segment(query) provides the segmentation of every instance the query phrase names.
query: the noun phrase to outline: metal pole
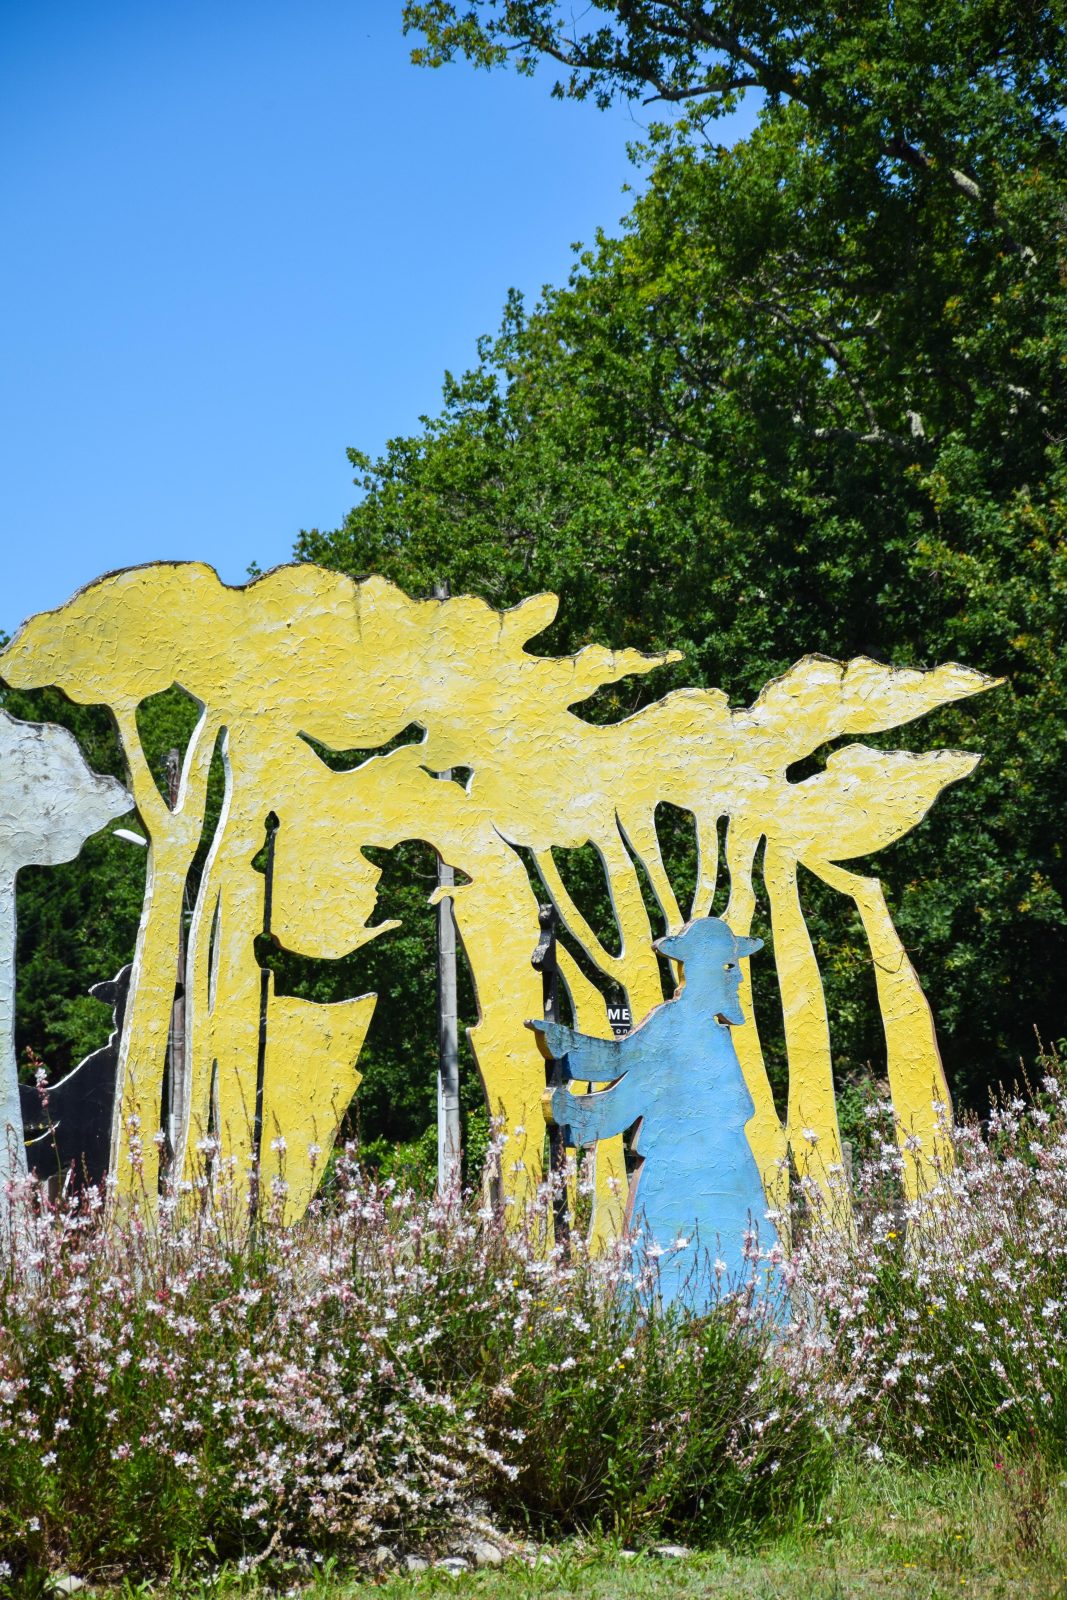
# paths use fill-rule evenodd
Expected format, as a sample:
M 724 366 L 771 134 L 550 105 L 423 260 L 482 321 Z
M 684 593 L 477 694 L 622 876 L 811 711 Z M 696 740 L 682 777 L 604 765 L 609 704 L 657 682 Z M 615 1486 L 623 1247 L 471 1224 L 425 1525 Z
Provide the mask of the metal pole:
M 438 1141 L 438 1190 L 443 1193 L 451 1192 L 460 1185 L 462 1154 L 459 1085 L 456 937 L 451 890 L 455 882 L 454 870 L 439 854 L 437 869 L 438 901 L 437 910 L 438 1032 L 437 1115 Z M 450 597 L 447 583 L 435 584 L 434 597 L 440 601 Z M 443 781 L 452 781 L 451 768 L 438 774 Z
M 23 1122 L 19 1092 L 15 1032 L 16 920 L 15 872 L 10 868 L 0 880 L 0 1272 L 4 1264 L 3 1258 L 13 1239 L 14 1204 L 7 1190 L 7 1182 L 25 1179 L 27 1167 Z
M 438 1131 L 438 1187 L 441 1192 L 448 1192 L 459 1184 L 461 1169 L 461 1142 L 456 974 L 456 938 L 451 895 L 445 893 L 437 904 L 439 1061 L 437 1079 Z M 454 869 L 438 858 L 438 887 L 445 889 L 454 885 Z
M 166 1154 L 167 1163 L 172 1162 L 180 1142 L 185 1113 L 188 1082 L 188 1072 L 186 1052 L 186 1003 L 185 999 L 186 963 L 186 917 L 188 909 L 188 882 L 183 891 L 179 930 L 175 997 L 172 1007 L 169 1037 L 167 1099 L 165 1130 L 167 1135 Z M 172 748 L 166 757 L 165 772 L 170 810 L 175 811 L 180 790 L 181 756 L 178 749 Z
M 540 940 L 532 958 L 532 965 L 542 974 L 543 1006 L 545 1022 L 559 1022 L 559 980 L 557 956 L 556 918 L 555 907 L 549 903 L 539 906 Z M 569 1255 L 570 1229 L 566 1183 L 566 1129 L 553 1122 L 549 1124 L 549 1163 L 552 1186 L 554 1236 L 564 1255 Z M 549 1088 L 562 1087 L 565 1082 L 563 1063 L 555 1059 L 546 1063 L 546 1083 Z
M 271 970 L 265 967 L 260 969 L 260 1013 L 252 1144 L 253 1174 L 250 1187 L 249 1206 L 253 1221 L 257 1216 L 259 1204 L 263 1157 L 262 1147 L 266 1052 L 268 1039 L 268 1012 L 271 989 Z M 265 849 L 264 892 L 262 934 L 267 938 L 271 934 L 275 845 L 280 820 L 272 810 L 265 819 Z

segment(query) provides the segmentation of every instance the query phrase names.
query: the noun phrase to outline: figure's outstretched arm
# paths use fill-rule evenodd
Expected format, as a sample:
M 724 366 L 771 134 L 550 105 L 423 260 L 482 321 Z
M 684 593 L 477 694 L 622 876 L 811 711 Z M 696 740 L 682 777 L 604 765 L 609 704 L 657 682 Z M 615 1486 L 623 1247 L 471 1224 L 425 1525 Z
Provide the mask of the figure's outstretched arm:
M 543 1098 L 546 1118 L 568 1130 L 570 1143 L 575 1146 L 587 1144 L 619 1134 L 632 1125 L 642 1113 L 645 1099 L 631 1083 L 627 1075 L 609 1088 L 581 1095 L 575 1095 L 565 1088 L 556 1088 L 546 1092 Z
M 620 1050 L 622 1040 L 603 1039 L 582 1034 L 562 1024 L 537 1020 L 525 1024 L 542 1036 L 548 1056 L 556 1060 L 567 1058 L 570 1078 L 592 1082 L 611 1081 L 619 1077 L 624 1070 Z

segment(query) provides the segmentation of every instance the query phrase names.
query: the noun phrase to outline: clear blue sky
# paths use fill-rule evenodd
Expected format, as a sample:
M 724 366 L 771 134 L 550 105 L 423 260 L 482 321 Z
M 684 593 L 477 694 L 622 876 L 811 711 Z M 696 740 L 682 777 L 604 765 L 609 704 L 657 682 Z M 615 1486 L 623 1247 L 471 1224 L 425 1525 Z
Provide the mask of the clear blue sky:
M 411 67 L 393 0 L 0 0 L 0 629 L 7 630 L 106 570 L 155 558 L 205 558 L 229 581 L 240 581 L 253 558 L 265 567 L 288 558 L 300 526 L 335 527 L 355 498 L 345 446 L 374 450 L 437 408 L 442 370 L 470 364 L 476 335 L 494 328 L 509 285 L 531 294 L 568 273 L 572 243 L 614 226 L 628 205 L 626 141 L 640 131 L 625 107 L 606 113 L 549 100 L 547 84 L 458 66 L 431 72 Z

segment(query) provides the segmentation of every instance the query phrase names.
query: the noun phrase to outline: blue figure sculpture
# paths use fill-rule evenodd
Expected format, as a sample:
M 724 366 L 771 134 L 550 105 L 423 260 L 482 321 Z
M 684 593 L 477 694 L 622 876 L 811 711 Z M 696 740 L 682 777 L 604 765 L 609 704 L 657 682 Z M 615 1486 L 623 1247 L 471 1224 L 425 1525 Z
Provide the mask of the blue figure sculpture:
M 697 1309 L 718 1294 L 716 1282 L 697 1273 L 697 1249 L 724 1263 L 720 1291 L 749 1280 L 752 1268 L 745 1258 L 745 1236 L 757 1228 L 761 1251 L 776 1243 L 759 1173 L 744 1130 L 755 1109 L 740 1066 L 729 1028 L 744 1021 L 740 1003 L 741 959 L 763 947 L 760 940 L 736 936 L 722 920 L 712 917 L 691 921 L 679 934 L 656 941 L 657 951 L 684 964 L 684 982 L 675 997 L 653 1010 L 629 1035 L 613 1040 L 588 1037 L 558 1023 L 528 1022 L 543 1038 L 543 1054 L 565 1063 L 566 1078 L 609 1083 L 609 1087 L 581 1095 L 559 1086 L 544 1095 L 546 1119 L 567 1128 L 567 1143 L 578 1146 L 611 1137 L 639 1123 L 632 1145 L 642 1160 L 631 1181 L 627 1222 L 642 1229 L 637 1248 L 643 1252 L 651 1240 L 667 1252 L 659 1257 L 659 1292 L 664 1304 L 674 1301 L 691 1278 L 688 1300 Z M 776 1275 L 764 1266 L 760 1274 L 764 1291 Z M 690 1240 L 690 1249 L 669 1250 L 678 1238 Z

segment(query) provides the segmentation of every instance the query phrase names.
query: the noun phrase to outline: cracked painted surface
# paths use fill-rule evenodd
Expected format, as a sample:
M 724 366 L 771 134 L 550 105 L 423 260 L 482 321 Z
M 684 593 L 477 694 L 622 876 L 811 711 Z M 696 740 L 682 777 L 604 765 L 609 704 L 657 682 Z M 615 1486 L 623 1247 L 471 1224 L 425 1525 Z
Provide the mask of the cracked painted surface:
M 253 942 L 264 926 L 264 875 L 253 867 L 269 812 L 276 814 L 271 936 L 299 955 L 332 960 L 390 931 L 373 920 L 379 872 L 362 850 L 423 839 L 469 879 L 452 890 L 456 923 L 472 971 L 480 1016 L 470 1035 L 491 1111 L 504 1117 L 510 1134 L 502 1176 L 508 1198 L 519 1204 L 541 1177 L 543 1063 L 522 1023 L 540 1010 L 540 983 L 528 960 L 538 938 L 537 897 L 522 855 L 531 857 L 573 940 L 639 1021 L 665 998 L 640 873 L 647 874 L 667 934 L 710 912 L 718 870 L 718 821 L 727 817 L 725 860 L 731 887 L 724 920 L 744 937 L 755 909 L 753 868 L 761 841 L 789 1058 L 789 1106 L 784 1123 L 775 1112 L 753 1015 L 733 1032 L 753 1110 L 745 1132 L 769 1202 L 779 1200 L 787 1153 L 819 1183 L 841 1161 L 825 1000 L 796 882 L 800 863 L 856 902 L 871 948 L 886 1033 L 889 1074 L 914 1190 L 937 1153 L 937 1103 L 948 1103 L 930 1012 L 876 882 L 837 865 L 891 843 L 917 824 L 943 787 L 969 774 L 979 757 L 962 751 L 888 752 L 850 743 L 802 783 L 787 779 L 789 766 L 841 735 L 881 732 L 993 685 L 994 680 L 953 663 L 924 672 L 807 656 L 740 710 L 718 690 L 679 689 L 616 725 L 590 725 L 573 710 L 605 684 L 679 658 L 589 646 L 570 659 L 537 656 L 527 646 L 555 617 L 557 598 L 540 594 L 503 613 L 470 596 L 415 602 L 381 578 L 356 581 L 306 565 L 279 568 L 243 588 L 229 588 L 203 563 L 152 564 L 106 577 L 26 624 L 0 657 L 0 675 L 16 686 L 58 685 L 74 700 L 111 706 L 124 744 L 134 798 L 150 842 L 148 884 L 122 1049 L 112 1158 L 120 1190 L 155 1194 L 154 1143 L 173 989 L 182 890 L 203 829 L 208 767 L 217 744 L 226 766 L 226 797 L 194 909 L 187 964 L 188 1095 L 183 1163 L 191 1174 L 215 1092 L 223 1151 L 243 1167 L 253 1152 L 261 986 Z M 282 1143 L 291 1214 L 305 1206 L 359 1075 L 357 1063 L 375 996 L 318 1007 L 267 993 L 262 1144 Z M 173 810 L 161 799 L 137 739 L 136 705 L 176 682 L 203 706 Z M 617 922 L 617 947 L 609 950 L 572 901 L 553 850 L 591 843 L 600 855 Z M 692 813 L 699 854 L 696 895 L 684 915 L 663 863 L 654 820 L 660 801 Z M 598 1144 L 594 1237 L 609 1238 L 622 1224 L 626 1174 L 618 1137 Z M 610 1039 L 603 994 L 562 946 L 561 970 L 580 1033 Z M 334 751 L 380 749 L 414 722 L 425 735 L 342 773 L 327 768 L 309 741 Z M 433 777 L 447 768 L 471 768 L 466 787 Z M 145 1184 L 131 1172 L 130 1137 L 143 1152 Z
M 16 876 L 26 866 L 51 866 L 75 859 L 87 838 L 132 809 L 132 801 L 119 781 L 91 772 L 73 735 L 59 726 L 21 722 L 0 709 L 0 1212 L 4 1207 L 3 1184 L 27 1171 L 14 1040 L 16 979 Z
M 665 1305 L 682 1297 L 691 1308 L 704 1309 L 719 1296 L 754 1279 L 762 1292 L 777 1275 L 767 1263 L 757 1266 L 749 1251 L 769 1252 L 778 1241 L 775 1220 L 769 1213 L 761 1176 L 744 1131 L 755 1110 L 730 1034 L 743 1020 L 740 961 L 762 948 L 761 940 L 736 936 L 722 920 L 710 916 L 689 922 L 678 934 L 656 941 L 656 948 L 682 967 L 683 979 L 675 996 L 654 1009 L 632 1032 L 620 1039 L 589 1038 L 560 1024 L 531 1020 L 528 1024 L 539 1036 L 548 1059 L 563 1060 L 570 1085 L 544 1093 L 545 1118 L 566 1129 L 568 1143 L 585 1146 L 634 1128 L 633 1148 L 639 1163 L 632 1178 L 626 1222 L 638 1226 L 636 1266 L 655 1251 L 659 1297 Z M 603 1089 L 576 1093 L 573 1080 L 610 1080 Z

